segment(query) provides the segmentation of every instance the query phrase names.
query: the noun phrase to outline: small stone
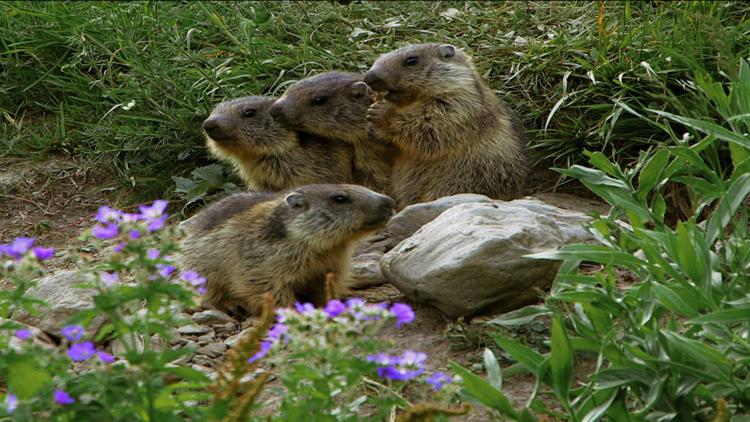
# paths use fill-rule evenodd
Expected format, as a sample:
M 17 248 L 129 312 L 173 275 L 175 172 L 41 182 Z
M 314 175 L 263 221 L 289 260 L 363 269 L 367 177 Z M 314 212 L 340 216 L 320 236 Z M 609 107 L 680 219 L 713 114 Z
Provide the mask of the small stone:
M 239 341 L 251 328 L 246 328 L 248 329 L 245 329 L 239 333 L 232 336 L 224 340 L 224 344 L 229 347 L 231 348 L 235 346 Z
M 178 328 L 178 333 L 185 335 L 201 335 L 206 334 L 213 331 L 210 327 L 199 325 L 194 325 L 186 325 Z
M 215 336 L 213 332 L 210 332 L 206 334 L 198 337 L 198 342 L 200 345 L 204 345 L 213 341 Z
M 192 362 L 193 362 L 204 367 L 212 368 L 216 366 L 216 364 L 215 360 L 204 355 L 197 355 L 193 357 Z
M 193 314 L 192 319 L 197 324 L 209 325 L 221 323 L 233 323 L 234 319 L 225 313 L 217 310 L 207 310 Z
M 349 287 L 356 289 L 364 289 L 384 284 L 385 282 L 380 265 L 380 261 L 384 255 L 383 252 L 372 252 L 352 257 L 351 267 L 352 279 Z
M 227 350 L 227 346 L 223 343 L 211 343 L 202 347 L 197 350 L 197 354 L 203 355 L 215 358 L 223 355 L 226 350 Z
M 229 323 L 215 325 L 213 326 L 215 331 L 218 333 L 230 333 L 236 331 L 238 325 L 234 322 L 227 322 Z

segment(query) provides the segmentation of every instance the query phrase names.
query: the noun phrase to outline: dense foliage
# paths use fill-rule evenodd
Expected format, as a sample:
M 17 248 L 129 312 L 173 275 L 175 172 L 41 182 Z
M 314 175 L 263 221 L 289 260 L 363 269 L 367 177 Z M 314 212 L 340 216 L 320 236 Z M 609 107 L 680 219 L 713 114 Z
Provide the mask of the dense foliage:
M 745 18 L 749 6 L 742 2 L 604 2 L 602 9 L 590 2 L 333 2 L 131 2 L 4 2 L 0 4 L 0 99 L 0 155 L 23 155 L 62 152 L 115 164 L 122 179 L 151 199 L 175 187 L 171 176 L 187 176 L 192 169 L 207 163 L 199 124 L 216 102 L 240 95 L 278 94 L 291 82 L 315 72 L 335 69 L 365 71 L 378 55 L 408 42 L 451 42 L 473 54 L 480 71 L 521 116 L 530 134 L 537 159 L 560 166 L 584 163 L 583 150 L 600 151 L 618 163 L 629 163 L 659 135 L 655 125 L 622 111 L 621 103 L 643 114 L 648 107 L 686 116 L 717 118 L 692 79 L 698 68 L 710 79 L 736 75 L 735 60 L 750 53 L 750 21 Z M 193 175 L 213 189 L 223 186 L 221 171 L 218 176 Z

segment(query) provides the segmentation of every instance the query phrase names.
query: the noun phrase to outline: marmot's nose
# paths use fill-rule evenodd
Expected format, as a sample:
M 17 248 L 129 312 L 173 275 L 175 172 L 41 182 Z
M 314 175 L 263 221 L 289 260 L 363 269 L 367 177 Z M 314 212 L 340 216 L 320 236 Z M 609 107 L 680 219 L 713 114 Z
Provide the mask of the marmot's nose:
M 387 85 L 383 79 L 378 76 L 372 71 L 366 73 L 363 80 L 372 90 L 377 91 L 387 91 L 388 89 Z
M 225 129 L 223 124 L 223 120 L 217 116 L 213 116 L 208 118 L 203 122 L 202 127 L 206 134 L 213 139 L 221 139 L 225 137 Z
M 395 210 L 396 206 L 396 202 L 390 197 L 385 195 L 381 195 L 381 203 L 380 205 L 381 209 L 382 209 L 391 213 Z
M 272 105 L 271 106 L 268 111 L 269 111 L 270 116 L 275 119 L 279 117 L 282 113 L 282 109 L 281 105 L 277 102 Z

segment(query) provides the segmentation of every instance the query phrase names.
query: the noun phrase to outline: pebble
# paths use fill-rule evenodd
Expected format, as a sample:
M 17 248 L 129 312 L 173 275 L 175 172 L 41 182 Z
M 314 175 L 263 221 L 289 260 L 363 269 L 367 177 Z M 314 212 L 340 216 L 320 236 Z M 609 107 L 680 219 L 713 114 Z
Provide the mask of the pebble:
M 185 335 L 202 335 L 207 333 L 212 332 L 211 328 L 204 326 L 200 325 L 196 325 L 190 324 L 192 325 L 186 325 L 178 328 L 178 333 Z
M 223 343 L 211 343 L 198 349 L 197 352 L 198 354 L 207 356 L 215 358 L 222 356 L 227 349 L 227 346 Z
M 226 323 L 230 323 L 234 324 L 234 319 L 225 313 L 217 310 L 206 310 L 193 314 L 192 318 L 195 323 L 199 324 L 208 325 Z

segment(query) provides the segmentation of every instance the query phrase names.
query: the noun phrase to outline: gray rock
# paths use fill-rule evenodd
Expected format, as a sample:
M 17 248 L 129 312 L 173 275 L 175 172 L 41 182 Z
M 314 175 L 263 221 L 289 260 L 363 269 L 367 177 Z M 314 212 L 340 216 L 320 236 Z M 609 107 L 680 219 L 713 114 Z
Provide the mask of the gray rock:
M 523 256 L 557 248 L 562 245 L 592 240 L 592 236 L 581 226 L 590 219 L 582 213 L 564 210 L 533 199 L 521 199 L 509 202 L 499 201 L 460 204 L 449 209 L 402 242 L 384 256 L 381 265 L 385 278 L 412 301 L 432 305 L 450 317 L 466 316 L 470 317 L 486 312 L 504 312 L 538 301 L 538 289 L 546 289 L 551 285 L 559 265 L 558 261 L 530 259 Z
M 380 261 L 385 253 L 381 252 L 371 252 L 362 255 L 354 256 L 351 263 L 352 281 L 349 287 L 356 289 L 363 289 L 384 284 L 385 282 L 380 266 Z
M 93 297 L 96 290 L 73 287 L 74 285 L 92 280 L 90 275 L 84 276 L 72 270 L 62 270 L 46 276 L 36 281 L 36 286 L 28 290 L 27 295 L 42 300 L 48 304 L 49 308 L 40 306 L 36 308 L 39 312 L 38 316 L 32 315 L 22 308 L 14 312 L 13 319 L 38 328 L 55 335 L 59 335 L 61 327 L 65 326 L 68 320 L 78 312 L 93 308 Z M 105 317 L 101 315 L 92 320 L 86 329 L 90 333 L 95 333 L 105 321 Z
M 179 327 L 178 330 L 179 333 L 185 335 L 194 335 L 198 336 L 206 334 L 212 332 L 212 328 L 201 325 L 184 325 L 186 326 Z
M 195 323 L 199 324 L 208 325 L 228 323 L 233 323 L 234 319 L 225 313 L 217 310 L 206 310 L 193 314 L 192 319 Z
M 569 210 L 578 211 L 587 214 L 595 212 L 601 215 L 605 215 L 609 213 L 611 206 L 608 204 L 599 200 L 586 198 L 564 193 L 554 192 L 542 192 L 531 195 L 531 197 L 538 199 L 545 203 L 561 208 Z
M 204 345 L 209 343 L 214 340 L 214 334 L 213 332 L 209 332 L 209 333 L 199 336 L 197 340 L 199 345 Z
M 252 329 L 253 328 L 246 328 L 239 333 L 231 336 L 227 338 L 224 340 L 224 344 L 230 348 L 233 348 L 248 331 Z
M 215 358 L 223 355 L 226 350 L 227 350 L 227 346 L 223 343 L 211 343 L 202 347 L 197 350 L 197 354 L 203 355 Z
M 414 204 L 406 207 L 394 216 L 391 219 L 387 225 L 387 231 L 393 246 L 415 233 L 419 228 L 433 220 L 448 209 L 459 204 L 480 202 L 485 203 L 493 201 L 489 197 L 478 194 L 459 194 L 440 198 L 430 202 Z

